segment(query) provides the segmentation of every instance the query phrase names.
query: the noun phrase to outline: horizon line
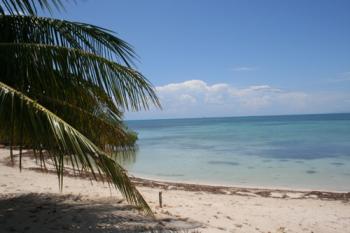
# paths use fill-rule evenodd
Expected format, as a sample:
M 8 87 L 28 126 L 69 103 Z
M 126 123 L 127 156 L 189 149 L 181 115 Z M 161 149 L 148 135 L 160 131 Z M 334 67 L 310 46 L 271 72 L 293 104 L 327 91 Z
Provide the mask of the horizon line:
M 157 120 L 175 120 L 194 119 L 203 119 L 222 118 L 230 118 L 249 117 L 276 117 L 281 116 L 279 117 L 286 116 L 298 116 L 317 115 L 323 115 L 342 114 L 350 114 L 350 112 L 326 112 L 324 113 L 301 113 L 285 114 L 281 114 L 261 115 L 246 115 L 226 116 L 211 116 L 205 117 L 207 116 L 199 117 L 185 117 L 165 118 L 157 118 L 137 119 L 125 119 L 122 121 L 133 121 L 150 120 L 148 121 Z

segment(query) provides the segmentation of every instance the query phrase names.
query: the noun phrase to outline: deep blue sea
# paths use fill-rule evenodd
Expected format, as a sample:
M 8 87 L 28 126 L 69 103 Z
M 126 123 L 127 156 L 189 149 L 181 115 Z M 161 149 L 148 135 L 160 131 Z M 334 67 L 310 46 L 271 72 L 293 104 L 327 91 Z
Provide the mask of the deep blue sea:
M 163 180 L 222 185 L 257 187 L 277 187 L 282 188 L 350 191 L 350 114 L 321 114 L 319 115 L 300 115 L 210 118 L 184 119 L 147 120 L 127 121 L 128 126 L 137 132 L 139 137 L 137 154 L 135 163 L 126 165 L 131 174 L 143 177 Z

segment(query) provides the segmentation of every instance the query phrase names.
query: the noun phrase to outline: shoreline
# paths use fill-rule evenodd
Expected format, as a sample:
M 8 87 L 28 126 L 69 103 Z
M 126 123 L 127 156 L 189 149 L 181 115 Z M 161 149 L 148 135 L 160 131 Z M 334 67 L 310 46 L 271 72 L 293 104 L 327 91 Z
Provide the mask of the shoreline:
M 129 177 L 134 184 L 138 187 L 155 188 L 166 190 L 184 191 L 193 192 L 205 192 L 211 194 L 236 195 L 239 196 L 253 196 L 267 198 L 265 197 L 288 199 L 286 198 L 295 199 L 309 199 L 332 200 L 340 200 L 346 202 L 350 202 L 350 192 L 333 191 L 325 190 L 316 190 L 312 189 L 308 190 L 294 189 L 287 189 L 275 187 L 259 187 L 237 186 L 232 186 L 209 184 L 203 184 L 187 182 L 177 182 L 137 176 L 129 174 Z M 64 173 L 64 177 L 71 177 L 79 179 L 90 179 L 90 174 L 72 174 L 69 170 L 69 168 L 65 168 Z M 56 175 L 56 171 L 49 169 L 45 171 L 37 167 L 29 167 L 21 169 L 34 171 L 38 173 L 51 173 Z M 12 167 L 10 164 L 4 164 L 7 166 Z M 96 182 L 101 182 L 98 179 Z
M 133 177 L 131 179 L 150 206 L 156 216 L 156 220 L 145 217 L 127 203 L 120 193 L 106 183 L 98 181 L 92 181 L 86 176 L 78 176 L 66 169 L 61 193 L 58 187 L 57 176 L 48 163 L 48 170 L 45 174 L 31 157 L 24 157 L 22 173 L 18 167 L 8 166 L 8 151 L 0 149 L 0 215 L 5 217 L 0 219 L 0 227 L 7 232 L 26 232 L 30 233 L 43 232 L 57 233 L 63 231 L 69 233 L 83 233 L 87 232 L 98 233 L 103 231 L 118 232 L 118 228 L 124 232 L 140 232 L 140 229 L 179 229 L 191 233 L 222 233 L 226 232 L 235 233 L 295 233 L 304 232 L 333 233 L 348 232 L 350 228 L 350 193 L 310 192 L 303 192 L 292 190 L 241 188 L 156 181 Z M 163 202 L 163 207 L 159 207 L 159 192 L 162 192 Z M 18 226 L 18 218 L 23 223 Z
M 222 183 L 216 184 L 213 182 L 186 181 L 178 180 L 165 179 L 152 176 L 149 176 L 142 174 L 129 173 L 129 177 L 132 179 L 154 182 L 164 183 L 169 185 L 173 184 L 178 185 L 178 184 L 198 186 L 204 186 L 230 189 L 231 188 L 236 189 L 259 190 L 266 190 L 286 192 L 311 192 L 315 191 L 316 192 L 339 193 L 350 193 L 350 189 L 348 190 L 339 190 L 331 189 L 324 188 L 326 189 L 310 188 L 300 188 L 277 186 L 244 185 L 236 184 L 228 184 Z
M 211 194 L 236 195 L 239 196 L 253 196 L 266 198 L 299 199 L 309 199 L 332 200 L 338 200 L 346 202 L 350 202 L 350 192 L 329 190 L 311 189 L 294 189 L 275 187 L 265 187 L 230 185 L 199 183 L 195 183 L 183 181 L 173 181 L 142 176 L 128 173 L 129 177 L 134 184 L 138 187 L 155 188 L 166 190 L 197 192 L 205 192 Z M 47 164 L 49 168 L 45 171 L 32 161 L 25 160 L 26 165 L 21 169 L 26 170 L 30 170 L 39 173 L 51 173 L 56 175 L 56 171 Z M 64 177 L 71 177 L 81 179 L 91 179 L 91 174 L 73 174 L 68 166 L 64 170 Z M 10 167 L 16 167 L 16 165 L 11 165 L 9 156 L 0 160 L 3 165 Z M 31 154 L 24 152 L 27 158 L 31 158 Z M 97 180 L 98 184 L 103 182 Z
M 141 187 L 164 190 L 168 190 L 194 192 L 204 192 L 210 194 L 232 195 L 269 198 L 294 199 L 312 199 L 341 201 L 346 202 L 350 202 L 350 192 L 341 192 L 318 190 L 304 190 L 286 189 L 274 188 L 252 187 L 227 186 L 207 184 L 201 184 L 181 182 L 176 182 L 160 180 L 131 176 L 128 176 L 131 180 L 138 188 Z M 38 173 L 44 173 L 56 175 L 55 171 L 51 170 L 44 171 L 40 168 L 29 167 L 31 168 L 21 168 L 24 170 L 29 170 Z M 90 179 L 88 175 L 74 175 L 65 170 L 64 177 L 71 177 L 77 179 Z M 98 179 L 96 182 L 101 183 Z M 6 166 L 13 167 L 8 165 Z
M 181 182 L 176 182 L 160 180 L 131 176 L 129 176 L 132 182 L 139 188 L 141 187 L 164 190 L 168 190 L 194 192 L 204 192 L 210 194 L 232 195 L 269 198 L 294 199 L 308 199 L 331 200 L 337 201 L 350 202 L 350 192 L 340 192 L 317 190 L 304 190 L 286 189 L 274 188 L 252 187 L 227 186 L 207 184 L 200 184 Z M 51 170 L 44 171 L 40 168 L 29 167 L 31 168 L 23 168 L 21 169 L 34 171 L 38 173 L 51 173 L 56 175 L 55 171 Z M 79 179 L 90 179 L 88 175 L 74 175 L 66 170 L 64 176 Z M 98 179 L 96 182 L 101 183 Z
M 338 192 L 318 190 L 305 190 L 283 189 L 275 188 L 247 187 L 227 186 L 202 184 L 198 184 L 178 182 L 173 182 L 157 180 L 149 179 L 138 177 L 130 177 L 133 182 L 136 186 L 141 187 L 157 188 L 165 190 L 177 190 L 195 192 L 204 192 L 214 194 L 234 195 L 243 196 L 255 196 L 277 198 L 307 199 L 313 198 L 325 200 L 339 200 L 343 201 L 348 202 L 350 201 L 350 192 Z
M 316 188 L 296 188 L 292 187 L 270 186 L 248 185 L 232 184 L 208 182 L 190 181 L 175 180 L 160 178 L 153 176 L 149 176 L 144 174 L 136 173 L 132 173 L 127 170 L 129 178 L 137 183 L 142 186 L 149 187 L 156 185 L 165 187 L 172 186 L 180 188 L 180 190 L 187 190 L 191 191 L 204 190 L 208 190 L 207 192 L 215 193 L 215 190 L 223 189 L 236 191 L 234 190 L 262 191 L 278 192 L 283 193 L 283 192 L 298 193 L 304 193 L 306 194 L 311 192 L 318 193 L 323 193 L 334 194 L 334 196 L 345 196 L 350 200 L 350 190 L 340 190 Z M 64 175 L 74 177 L 87 178 L 91 174 L 74 174 L 70 171 L 70 167 L 66 166 L 64 170 Z M 32 170 L 39 172 L 43 172 L 41 168 L 33 161 L 28 163 L 32 166 L 26 167 L 22 168 Z M 11 162 L 9 156 L 0 158 L 0 162 L 7 166 L 12 167 Z M 33 159 L 34 157 L 31 151 L 25 150 L 23 152 L 24 157 Z M 10 150 L 0 144 L 0 151 L 8 152 Z M 51 168 L 46 172 L 53 172 L 56 174 L 55 170 Z M 18 156 L 15 152 L 18 152 L 14 150 L 14 157 Z M 193 189 L 188 187 L 193 186 Z M 51 165 L 48 162 L 47 165 Z M 225 192 L 221 192 L 224 194 Z

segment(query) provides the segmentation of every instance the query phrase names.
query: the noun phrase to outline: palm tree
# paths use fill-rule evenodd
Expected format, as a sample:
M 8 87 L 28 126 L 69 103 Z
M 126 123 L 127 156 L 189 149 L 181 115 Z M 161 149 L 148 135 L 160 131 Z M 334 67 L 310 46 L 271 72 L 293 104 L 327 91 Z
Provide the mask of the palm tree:
M 61 189 L 63 180 L 64 162 L 68 158 L 75 172 L 89 172 L 94 179 L 102 178 L 114 185 L 125 196 L 126 200 L 148 213 L 152 213 L 141 195 L 130 181 L 125 170 L 111 157 L 121 149 L 131 148 L 130 134 L 122 122 L 123 111 L 146 109 L 152 104 L 161 107 L 151 83 L 140 73 L 132 67 L 135 55 L 130 45 L 117 37 L 110 30 L 88 24 L 41 17 L 37 16 L 37 8 L 50 11 L 54 8 L 63 9 L 61 0 L 0 0 L 0 141 L 5 142 L 10 146 L 11 159 L 13 156 L 13 147 L 19 147 L 19 166 L 22 167 L 22 148 L 32 148 L 35 154 L 40 154 L 40 160 L 51 159 L 56 169 Z

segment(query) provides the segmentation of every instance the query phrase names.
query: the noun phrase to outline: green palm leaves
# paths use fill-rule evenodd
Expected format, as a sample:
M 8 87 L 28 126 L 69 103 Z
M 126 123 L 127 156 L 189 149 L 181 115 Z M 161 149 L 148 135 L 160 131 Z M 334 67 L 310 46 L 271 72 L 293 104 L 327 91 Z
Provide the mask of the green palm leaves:
M 94 178 L 100 177 L 110 182 L 119 189 L 129 202 L 138 206 L 147 212 L 151 213 L 147 204 L 129 180 L 125 170 L 111 158 L 111 154 L 132 147 L 134 140 L 122 122 L 122 112 L 127 109 L 133 110 L 148 109 L 151 104 L 160 107 L 158 99 L 150 82 L 131 66 L 135 55 L 130 45 L 115 36 L 108 30 L 91 25 L 39 17 L 35 16 L 36 10 L 34 1 L 3 0 L 0 5 L 0 128 L 0 140 L 9 144 L 33 149 L 35 151 L 43 151 L 54 162 L 61 186 L 63 176 L 64 158 L 68 158 L 74 169 L 79 172 L 89 171 Z M 60 7 L 60 1 L 37 0 L 37 5 L 48 10 L 51 6 Z M 14 15 L 20 11 L 32 16 Z M 5 10 L 11 14 L 6 16 Z
M 60 0 L 8 0 L 2 0 L 0 6 L 0 14 L 4 14 L 6 11 L 10 14 L 19 14 L 23 13 L 26 14 L 35 15 L 37 12 L 37 4 L 41 9 L 45 10 L 52 11 L 52 8 L 61 9 L 63 9 L 62 1 Z
M 76 171 L 82 172 L 88 169 L 95 176 L 105 174 L 101 178 L 111 182 L 119 189 L 129 202 L 138 206 L 150 214 L 152 213 L 147 204 L 139 193 L 130 182 L 126 174 L 125 170 L 121 167 L 105 153 L 96 146 L 87 138 L 71 126 L 43 106 L 37 103 L 20 92 L 0 82 L 0 121 L 4 122 L 10 118 L 13 123 L 1 125 L 8 131 L 13 130 L 21 134 L 19 144 L 25 144 L 24 139 L 30 137 L 32 145 L 36 145 L 35 149 L 41 150 L 46 149 L 50 157 L 54 162 L 60 183 L 62 185 L 64 162 L 64 157 L 68 157 Z M 21 129 L 18 132 L 17 128 Z
M 19 43 L 23 42 L 44 44 L 51 45 L 55 45 L 79 49 L 106 57 L 106 58 L 111 59 L 115 58 L 122 61 L 128 65 L 136 57 L 130 45 L 126 42 L 112 35 L 112 31 L 92 25 L 76 22 L 71 22 L 67 21 L 41 17 L 28 17 L 16 15 L 14 16 L 9 15 L 1 20 L 1 29 L 6 31 L 9 33 L 0 35 L 3 41 L 15 42 Z

